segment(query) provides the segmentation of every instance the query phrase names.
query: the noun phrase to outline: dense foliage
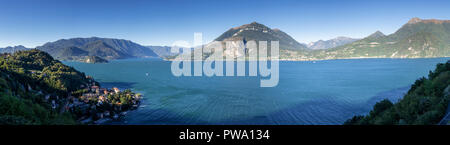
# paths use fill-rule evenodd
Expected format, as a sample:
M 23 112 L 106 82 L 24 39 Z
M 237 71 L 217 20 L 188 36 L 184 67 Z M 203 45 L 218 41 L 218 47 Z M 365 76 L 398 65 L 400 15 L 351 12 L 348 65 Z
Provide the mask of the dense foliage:
M 76 90 L 81 84 L 85 84 L 87 80 L 84 74 L 77 71 L 71 67 L 69 67 L 54 59 L 48 54 L 35 49 L 27 51 L 19 51 L 13 54 L 1 54 L 0 61 L 0 124 L 71 124 L 75 123 L 70 113 L 60 113 L 56 110 L 51 110 L 49 103 L 45 99 L 45 95 L 50 94 L 56 96 L 65 97 L 69 91 Z
M 41 90 L 49 92 L 54 92 L 58 95 L 67 95 L 67 91 L 73 91 L 78 90 L 79 86 L 88 82 L 86 78 L 85 74 L 78 71 L 71 67 L 65 65 L 58 61 L 53 59 L 50 55 L 44 52 L 35 49 L 28 51 L 20 51 L 11 55 L 7 54 L 0 58 L 0 68 L 3 72 L 7 73 L 21 82 L 23 87 L 27 87 L 29 86 L 34 90 Z M 17 89 L 16 87 L 11 89 Z
M 21 45 L 17 45 L 19 46 L 15 46 L 11 47 L 11 46 L 4 48 L 0 48 L 0 53 L 12 53 L 23 50 L 29 50 L 29 48 L 27 48 Z
M 419 79 L 413 84 L 408 92 L 399 102 L 394 104 L 388 100 L 384 100 L 375 104 L 372 111 L 366 116 L 356 116 L 348 120 L 343 124 L 350 125 L 402 125 L 406 124 L 415 125 L 427 125 L 436 124 L 445 116 L 450 97 L 450 60 L 446 63 L 442 64 L 438 64 L 435 70 L 429 73 L 428 78 L 423 77 Z
M 59 61 L 54 59 L 48 54 L 37 49 L 25 51 L 19 51 L 13 54 L 6 53 L 0 55 L 0 124 L 33 124 L 37 125 L 42 124 L 75 124 L 79 122 L 74 119 L 88 119 L 92 118 L 94 121 L 103 118 L 103 113 L 108 112 L 109 116 L 115 115 L 127 110 L 136 108 L 139 103 L 140 94 L 134 94 L 131 90 L 119 91 L 118 89 L 114 91 L 105 88 L 101 88 L 98 82 L 71 67 L 64 65 Z M 100 92 L 100 89 L 109 93 Z

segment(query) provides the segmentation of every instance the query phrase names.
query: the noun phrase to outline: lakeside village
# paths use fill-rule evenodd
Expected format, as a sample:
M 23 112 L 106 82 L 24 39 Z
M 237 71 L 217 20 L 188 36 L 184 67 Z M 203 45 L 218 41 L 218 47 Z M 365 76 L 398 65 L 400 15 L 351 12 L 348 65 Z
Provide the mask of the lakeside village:
M 63 101 L 58 96 L 46 95 L 44 100 L 51 102 L 51 108 L 55 111 L 57 110 L 62 113 L 68 111 L 75 115 L 79 122 L 83 124 L 101 124 L 112 119 L 113 120 L 117 120 L 126 115 L 127 111 L 137 109 L 140 103 L 142 97 L 140 94 L 132 92 L 130 89 L 126 89 L 123 91 L 116 87 L 109 89 L 105 88 L 101 88 L 98 82 L 94 81 L 93 77 L 87 76 L 86 77 L 89 83 L 82 85 L 80 85 L 80 89 L 74 92 L 69 93 L 68 98 Z M 59 106 L 60 104 L 64 104 L 64 106 Z

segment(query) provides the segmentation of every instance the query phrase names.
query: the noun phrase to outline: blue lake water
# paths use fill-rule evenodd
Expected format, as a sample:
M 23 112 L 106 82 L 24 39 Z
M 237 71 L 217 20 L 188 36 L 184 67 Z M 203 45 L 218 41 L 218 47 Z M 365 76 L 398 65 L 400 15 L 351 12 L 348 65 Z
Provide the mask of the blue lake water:
M 105 87 L 130 88 L 135 91 L 142 93 L 145 97 L 139 109 L 128 112 L 124 119 L 111 124 L 307 124 L 340 124 L 353 116 L 367 113 L 377 101 L 386 98 L 396 102 L 408 90 L 410 85 L 418 78 L 427 75 L 430 70 L 434 69 L 437 63 L 446 62 L 450 58 L 428 58 L 424 59 L 366 59 L 293 62 L 280 62 L 280 77 L 278 86 L 270 88 L 260 88 L 260 77 L 174 77 L 171 72 L 171 62 L 154 59 L 138 59 L 118 60 L 105 64 L 90 64 L 74 62 L 63 62 L 87 74 L 92 76 Z

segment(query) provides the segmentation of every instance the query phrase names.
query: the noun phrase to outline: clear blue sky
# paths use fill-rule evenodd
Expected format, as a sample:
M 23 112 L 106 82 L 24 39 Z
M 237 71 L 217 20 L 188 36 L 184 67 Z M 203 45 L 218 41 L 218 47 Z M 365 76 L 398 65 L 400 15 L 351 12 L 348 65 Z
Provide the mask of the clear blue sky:
M 212 40 L 230 28 L 257 21 L 272 28 L 278 28 L 290 35 L 300 42 L 305 43 L 322 39 L 329 39 L 339 36 L 347 36 L 357 38 L 362 38 L 378 30 L 386 34 L 393 33 L 412 17 L 444 19 L 450 19 L 450 2 L 446 0 L 425 0 L 421 1 L 411 0 L 327 0 L 310 0 L 306 1 L 294 0 L 162 0 L 155 1 L 145 0 L 125 0 L 121 1 L 109 0 L 0 0 L 0 47 L 15 45 L 23 45 L 27 47 L 33 47 L 41 45 L 47 42 L 65 38 L 82 37 L 93 37 L 91 36 L 127 39 L 145 45 L 170 45 L 177 40 L 193 41 L 193 32 L 203 32 L 204 42 Z

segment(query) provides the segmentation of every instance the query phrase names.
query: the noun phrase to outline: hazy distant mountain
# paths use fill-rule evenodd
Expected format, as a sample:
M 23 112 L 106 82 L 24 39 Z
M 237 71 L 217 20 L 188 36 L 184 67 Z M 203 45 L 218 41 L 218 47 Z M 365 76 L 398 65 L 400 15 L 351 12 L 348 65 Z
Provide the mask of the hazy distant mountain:
M 24 50 L 28 50 L 31 48 L 27 48 L 21 45 L 19 45 L 17 46 L 11 47 L 11 46 L 4 48 L 0 48 L 0 53 L 13 53 L 17 51 Z
M 280 51 L 281 49 L 296 50 L 304 50 L 308 48 L 305 45 L 298 42 L 290 36 L 282 31 L 278 29 L 272 29 L 267 27 L 267 26 L 260 24 L 256 22 L 252 22 L 254 23 L 247 24 L 237 27 L 232 28 L 225 32 L 217 38 L 216 37 L 215 41 L 226 41 L 230 40 L 235 41 L 239 40 L 240 41 L 244 41 L 242 40 L 249 41 L 254 40 L 258 42 L 259 41 L 279 41 Z
M 311 49 L 315 50 L 320 49 L 325 49 L 332 48 L 347 44 L 348 44 L 356 41 L 360 39 L 357 39 L 346 37 L 339 37 L 332 39 L 324 41 L 325 40 L 321 40 L 314 42 L 312 42 L 308 44 L 308 48 Z
M 326 50 L 314 51 L 302 57 L 309 59 L 330 59 L 353 58 L 410 58 L 433 57 L 450 57 L 450 20 L 435 20 L 437 19 L 424 20 L 417 18 L 413 18 L 394 33 L 387 36 L 378 31 L 371 35 L 365 38 L 346 45 Z
M 171 47 L 167 46 L 146 46 L 154 52 L 160 57 L 165 57 L 177 55 L 179 53 L 171 53 Z
M 157 57 L 157 54 L 148 48 L 128 40 L 93 37 L 89 38 L 82 38 L 62 39 L 54 42 L 50 42 L 36 48 L 45 51 L 52 55 L 54 57 L 61 60 L 76 60 L 80 58 L 84 58 L 87 56 L 95 56 L 100 57 L 106 59 L 120 59 L 138 57 Z
M 450 20 L 425 20 L 413 18 L 396 32 L 390 35 L 386 35 L 378 31 L 362 39 L 358 40 L 342 37 L 326 41 L 319 41 L 311 44 L 309 49 L 303 44 L 299 43 L 282 31 L 275 29 L 271 29 L 261 24 L 255 22 L 230 29 L 217 38 L 216 41 L 225 41 L 229 40 L 236 41 L 251 41 L 249 40 L 263 41 L 278 40 L 280 43 L 280 58 L 283 60 L 311 60 L 334 59 L 365 58 L 411 58 L 434 57 L 450 57 Z M 234 55 L 233 52 L 224 51 L 224 55 Z M 203 54 L 207 57 L 211 54 Z

